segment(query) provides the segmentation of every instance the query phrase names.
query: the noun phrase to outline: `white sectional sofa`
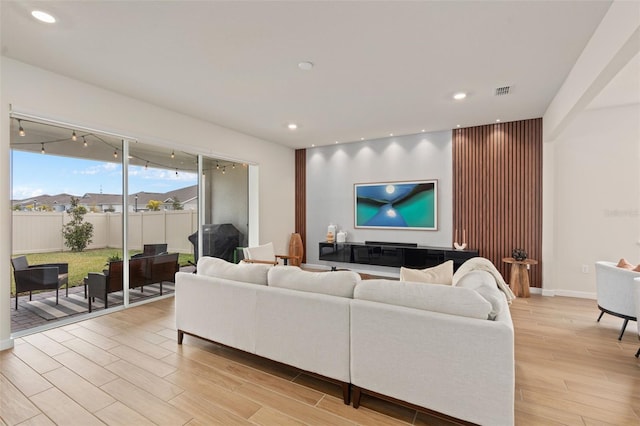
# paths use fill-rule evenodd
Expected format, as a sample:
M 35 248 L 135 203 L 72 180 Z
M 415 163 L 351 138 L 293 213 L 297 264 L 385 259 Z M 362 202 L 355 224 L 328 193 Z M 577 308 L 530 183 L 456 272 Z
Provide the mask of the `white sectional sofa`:
M 368 393 L 469 422 L 489 425 L 512 425 L 514 421 L 514 369 L 513 328 L 506 298 L 497 288 L 494 278 L 486 271 L 472 271 L 452 286 L 381 280 L 361 280 L 358 274 L 349 271 L 327 272 L 309 272 L 293 267 L 246 264 L 233 265 L 219 259 L 201 258 L 198 263 L 198 274 L 180 273 L 176 274 L 176 322 L 179 344 L 186 333 L 293 366 L 340 383 L 345 404 L 349 404 L 352 387 L 354 407 L 358 408 L 361 393 Z

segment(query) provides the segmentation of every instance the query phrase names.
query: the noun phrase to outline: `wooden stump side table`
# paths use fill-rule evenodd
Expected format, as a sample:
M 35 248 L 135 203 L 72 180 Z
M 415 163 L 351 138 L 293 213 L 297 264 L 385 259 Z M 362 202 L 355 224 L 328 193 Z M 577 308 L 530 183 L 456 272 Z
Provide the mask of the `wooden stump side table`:
M 526 298 L 530 297 L 530 293 L 529 288 L 530 284 L 529 280 L 528 265 L 536 265 L 538 261 L 531 259 L 527 259 L 519 261 L 511 257 L 503 258 L 503 262 L 511 264 L 511 268 L 509 285 L 516 297 L 524 297 Z

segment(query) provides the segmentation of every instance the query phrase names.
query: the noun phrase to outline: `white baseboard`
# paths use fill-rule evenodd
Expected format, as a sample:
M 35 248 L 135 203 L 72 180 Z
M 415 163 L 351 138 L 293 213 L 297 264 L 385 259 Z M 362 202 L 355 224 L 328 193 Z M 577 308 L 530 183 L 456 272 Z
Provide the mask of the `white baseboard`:
M 0 351 L 6 350 L 14 347 L 14 341 L 11 337 L 10 339 L 0 340 Z
M 554 289 L 542 289 L 541 294 L 544 296 L 551 296 L 568 297 L 588 299 L 596 300 L 596 293 L 590 292 L 574 291 L 570 290 Z

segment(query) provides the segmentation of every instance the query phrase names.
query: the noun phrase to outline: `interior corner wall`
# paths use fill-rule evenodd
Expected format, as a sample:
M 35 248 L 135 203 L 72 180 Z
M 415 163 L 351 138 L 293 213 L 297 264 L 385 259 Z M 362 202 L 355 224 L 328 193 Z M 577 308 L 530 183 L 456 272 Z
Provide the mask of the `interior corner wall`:
M 233 161 L 249 163 L 252 168 L 259 168 L 258 197 L 258 236 L 260 242 L 273 242 L 278 252 L 286 251 L 290 234 L 294 228 L 294 150 L 287 147 L 253 137 L 198 119 L 153 105 L 1 56 L 0 67 L 0 100 L 2 107 L 0 142 L 0 170 L 2 186 L 0 193 L 0 207 L 3 230 L 10 234 L 10 219 L 3 215 L 11 210 L 8 183 L 11 176 L 9 160 L 10 143 L 9 136 L 9 104 L 13 111 L 121 135 L 152 145 L 170 147 L 182 147 L 185 151 Z M 2 257 L 0 271 L 3 277 L 0 281 L 0 302 L 9 296 L 10 270 L 10 238 L 3 238 L 0 242 Z M 0 343 L 9 338 L 7 332 L 9 319 L 8 310 L 2 309 L 0 320 Z M 255 229 L 249 230 L 254 236 Z
M 307 264 L 329 265 L 319 260 L 318 243 L 326 240 L 327 227 L 330 223 L 347 232 L 347 241 L 363 241 L 368 240 L 417 243 L 428 246 L 452 246 L 452 140 L 451 131 L 419 134 L 307 149 L 306 154 L 306 210 L 307 214 L 306 235 Z M 438 230 L 432 231 L 363 229 L 354 227 L 354 184 L 397 181 L 438 179 L 437 215 Z M 391 273 L 397 273 L 397 268 L 392 269 L 376 266 L 367 265 L 367 270 Z M 355 265 L 336 265 L 353 268 Z
M 230 168 L 223 173 L 208 173 L 213 176 L 210 182 L 209 203 L 208 203 L 211 216 L 211 223 L 217 224 L 230 223 L 236 227 L 242 234 L 243 238 L 240 242 L 240 246 L 246 246 L 248 238 L 248 170 L 246 166 L 239 165 L 234 168 Z
M 617 261 L 623 257 L 634 263 L 640 263 L 640 103 L 617 107 L 586 110 L 580 113 L 551 144 L 554 151 L 554 222 L 553 226 L 554 242 L 554 265 L 549 282 L 545 282 L 545 288 L 553 291 L 557 295 L 595 298 L 595 278 L 594 263 L 600 260 Z M 583 265 L 587 267 L 588 273 L 583 273 Z

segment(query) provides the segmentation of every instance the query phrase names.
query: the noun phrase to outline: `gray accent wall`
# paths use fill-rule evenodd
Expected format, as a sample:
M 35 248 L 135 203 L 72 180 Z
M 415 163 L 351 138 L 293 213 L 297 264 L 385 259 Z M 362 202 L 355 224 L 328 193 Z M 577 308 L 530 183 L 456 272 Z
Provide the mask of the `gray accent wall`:
M 345 144 L 340 144 L 308 149 L 306 162 L 307 206 L 307 264 L 350 267 L 346 264 L 338 265 L 318 260 L 318 242 L 326 240 L 327 227 L 330 223 L 336 225 L 338 230 L 345 230 L 348 234 L 347 241 L 363 241 L 367 240 L 416 243 L 420 245 L 443 247 L 452 247 L 452 141 L 451 130 L 439 132 L 426 133 Z M 438 229 L 434 231 L 388 230 L 354 228 L 354 184 L 399 181 L 429 180 L 435 178 L 438 182 Z M 361 265 L 350 265 L 354 269 L 396 273 L 398 269 Z

